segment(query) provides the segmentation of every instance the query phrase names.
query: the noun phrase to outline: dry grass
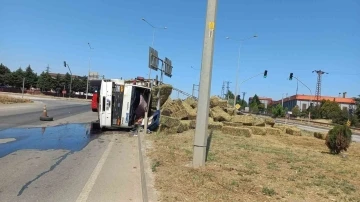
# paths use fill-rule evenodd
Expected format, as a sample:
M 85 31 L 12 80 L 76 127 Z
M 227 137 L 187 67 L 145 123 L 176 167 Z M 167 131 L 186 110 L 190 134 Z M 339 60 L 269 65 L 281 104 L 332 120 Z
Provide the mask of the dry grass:
M 317 201 L 360 201 L 360 177 L 359 173 L 360 167 L 359 143 L 352 143 L 345 158 L 340 155 L 330 155 L 324 141 L 311 136 L 313 135 L 294 136 L 282 134 L 274 136 L 270 135 L 249 137 L 226 135 L 219 132 L 214 132 L 205 168 L 193 169 L 189 165 L 192 159 L 194 130 L 182 134 L 168 135 L 155 134 L 151 138 L 154 144 L 150 156 L 153 162 L 152 167 L 156 177 L 156 189 L 161 192 L 160 201 Z
M 17 98 L 5 95 L 0 95 L 0 104 L 7 104 L 22 103 L 31 103 L 32 101 L 28 99 Z

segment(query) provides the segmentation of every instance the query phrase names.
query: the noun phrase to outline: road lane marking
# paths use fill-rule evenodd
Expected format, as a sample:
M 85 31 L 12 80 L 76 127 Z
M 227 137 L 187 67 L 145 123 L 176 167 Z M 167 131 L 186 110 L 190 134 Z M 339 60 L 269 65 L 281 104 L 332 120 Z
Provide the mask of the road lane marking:
M 112 147 L 114 143 L 114 136 L 113 136 L 108 146 L 104 152 L 95 168 L 92 173 L 87 182 L 83 188 L 76 201 L 77 202 L 86 202 L 91 191 L 96 181 L 97 177 L 98 177 L 107 158 L 110 153 Z

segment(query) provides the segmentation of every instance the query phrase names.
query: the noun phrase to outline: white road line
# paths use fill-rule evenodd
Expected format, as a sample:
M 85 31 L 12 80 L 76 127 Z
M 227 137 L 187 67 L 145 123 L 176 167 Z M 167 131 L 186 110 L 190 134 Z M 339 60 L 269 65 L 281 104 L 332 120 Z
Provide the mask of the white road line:
M 77 202 L 86 202 L 91 191 L 96 181 L 97 177 L 98 177 L 107 158 L 110 153 L 112 147 L 114 143 L 114 135 L 113 137 L 111 140 L 111 141 L 101 157 L 97 165 L 93 171 L 90 177 L 78 197 L 76 201 Z

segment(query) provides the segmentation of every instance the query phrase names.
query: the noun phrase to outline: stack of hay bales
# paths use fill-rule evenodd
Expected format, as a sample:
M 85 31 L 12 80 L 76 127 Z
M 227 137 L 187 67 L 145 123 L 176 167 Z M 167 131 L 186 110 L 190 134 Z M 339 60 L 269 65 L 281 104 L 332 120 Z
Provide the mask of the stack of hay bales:
M 170 100 L 170 99 L 166 102 L 165 102 L 161 110 L 161 115 L 169 116 L 181 120 L 192 120 L 196 118 L 196 112 L 189 104 L 178 99 L 179 100 Z
M 172 92 L 173 87 L 171 85 L 165 84 L 161 84 L 163 85 L 156 86 L 152 88 L 151 93 L 152 100 L 151 105 L 151 109 L 156 110 L 157 106 L 158 99 L 157 96 L 158 91 L 160 90 L 160 106 L 161 108 L 168 99 Z
M 292 127 L 275 124 L 274 119 L 268 117 L 264 118 L 251 115 L 236 115 L 236 110 L 228 105 L 226 100 L 222 100 L 219 98 L 214 96 L 210 98 L 210 105 L 208 123 L 208 128 L 212 130 L 219 130 L 226 134 L 237 135 L 241 135 L 247 137 L 251 137 L 251 135 L 278 135 L 282 133 L 285 133 L 293 135 L 301 135 L 300 130 L 294 127 Z M 161 111 L 161 122 L 160 131 L 168 133 L 179 133 L 191 129 L 195 129 L 196 125 L 197 105 L 197 101 L 191 98 L 188 98 L 184 100 L 174 100 L 168 99 L 163 105 Z

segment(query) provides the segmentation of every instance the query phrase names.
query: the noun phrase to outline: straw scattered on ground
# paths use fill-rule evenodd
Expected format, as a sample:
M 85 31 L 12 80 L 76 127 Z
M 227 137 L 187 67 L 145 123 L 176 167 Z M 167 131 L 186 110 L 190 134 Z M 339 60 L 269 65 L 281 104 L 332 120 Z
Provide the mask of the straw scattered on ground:
M 32 101 L 28 99 L 18 98 L 5 95 L 0 95 L 0 104 L 7 104 L 22 103 L 31 103 Z
M 360 144 L 353 142 L 345 155 L 330 155 L 324 141 L 302 131 L 302 136 L 296 136 L 283 134 L 262 136 L 254 135 L 250 137 L 229 135 L 223 134 L 219 131 L 213 133 L 210 150 L 207 159 L 206 168 L 194 169 L 190 167 L 193 153 L 193 145 L 194 129 L 180 134 L 168 135 L 154 134 L 150 137 L 153 142 L 153 147 L 149 154 L 152 161 L 152 169 L 156 177 L 156 188 L 161 193 L 160 197 L 161 201 L 317 201 L 360 201 Z

